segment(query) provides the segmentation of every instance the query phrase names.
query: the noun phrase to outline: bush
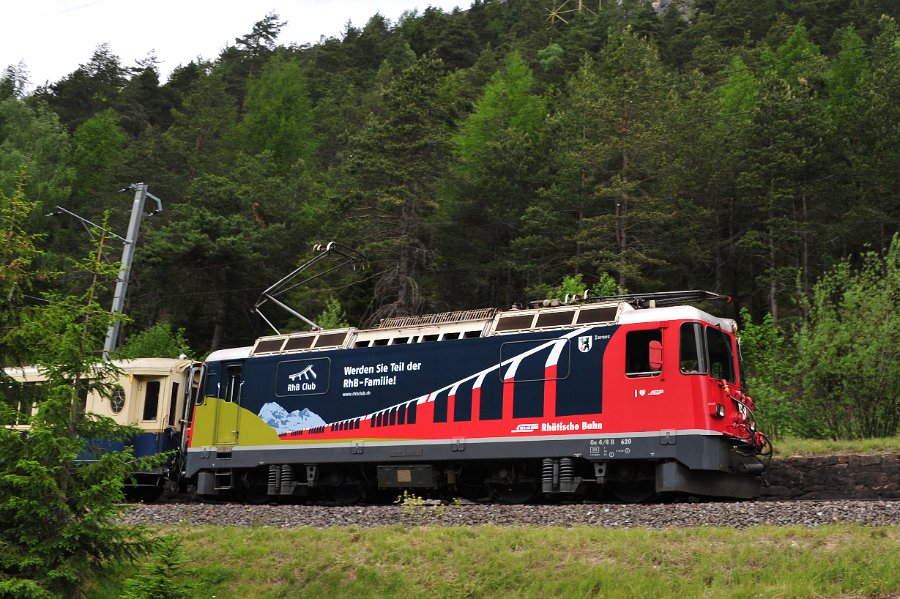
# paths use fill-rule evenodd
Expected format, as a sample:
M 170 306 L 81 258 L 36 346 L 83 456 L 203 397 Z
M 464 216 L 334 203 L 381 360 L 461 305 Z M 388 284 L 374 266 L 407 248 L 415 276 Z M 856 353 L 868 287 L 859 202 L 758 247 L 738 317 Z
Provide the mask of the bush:
M 182 327 L 174 331 L 169 323 L 160 322 L 145 330 L 130 336 L 124 346 L 113 354 L 116 359 L 131 359 L 152 357 L 169 358 L 177 358 L 183 355 L 190 357 L 194 354 L 185 338 L 185 331 Z
M 808 304 L 809 317 L 797 337 L 798 371 L 802 384 L 802 398 L 805 407 L 803 429 L 797 432 L 813 437 L 850 438 L 888 437 L 897 434 L 900 421 L 900 282 L 900 236 L 895 235 L 886 257 L 870 251 L 859 258 L 857 268 L 847 259 L 818 281 Z
M 795 379 L 794 366 L 795 357 L 791 347 L 781 330 L 775 324 L 771 314 L 767 314 L 759 325 L 753 322 L 748 310 L 741 309 L 742 331 L 740 337 L 742 354 L 744 359 L 747 391 L 753 398 L 758 408 L 757 419 L 761 428 L 768 436 L 779 437 L 796 432 L 798 416 L 797 402 L 791 400 L 793 383 Z

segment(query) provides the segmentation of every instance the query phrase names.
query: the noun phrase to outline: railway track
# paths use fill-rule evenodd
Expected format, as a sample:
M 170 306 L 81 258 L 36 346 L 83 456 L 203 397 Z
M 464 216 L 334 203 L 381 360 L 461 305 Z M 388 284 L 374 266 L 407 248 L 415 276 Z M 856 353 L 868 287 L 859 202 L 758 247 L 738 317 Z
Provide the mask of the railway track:
M 527 526 L 587 526 L 617 528 L 637 527 L 659 529 L 706 526 L 744 528 L 752 526 L 819 526 L 850 523 L 868 526 L 900 525 L 900 500 L 762 500 L 735 502 L 689 502 L 638 504 L 592 503 L 554 505 L 432 504 L 416 502 L 394 505 L 325 506 L 319 505 L 252 505 L 229 503 L 178 503 L 130 504 L 122 520 L 126 523 L 153 526 L 266 526 L 283 528 L 300 527 L 365 527 L 403 525 L 469 526 L 474 525 Z

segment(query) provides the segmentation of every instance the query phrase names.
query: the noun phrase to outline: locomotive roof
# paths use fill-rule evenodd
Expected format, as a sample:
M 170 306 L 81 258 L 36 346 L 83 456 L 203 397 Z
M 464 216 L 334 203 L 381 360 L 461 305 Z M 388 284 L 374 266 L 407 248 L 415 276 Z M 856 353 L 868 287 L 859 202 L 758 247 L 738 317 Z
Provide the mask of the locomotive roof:
M 716 317 L 702 310 L 689 306 L 671 306 L 673 307 L 651 308 L 624 312 L 620 317 L 619 323 L 624 324 L 657 321 L 676 320 L 694 320 L 706 322 L 728 330 L 733 330 L 736 323 L 733 319 Z
M 114 366 L 130 374 L 162 374 L 172 372 L 182 372 L 192 365 L 194 361 L 183 358 L 138 358 L 129 360 L 115 360 L 110 363 Z M 4 367 L 4 372 L 12 378 L 25 382 L 37 382 L 46 380 L 46 377 L 37 366 L 29 365 L 25 366 Z M 95 366 L 99 369 L 103 364 L 98 364 Z
M 207 361 L 240 359 L 255 355 L 268 355 L 330 349 L 394 345 L 500 335 L 523 332 L 671 320 L 699 320 L 731 330 L 735 321 L 714 316 L 688 305 L 662 307 L 635 307 L 635 302 L 615 297 L 616 301 L 605 301 L 564 304 L 549 299 L 537 307 L 503 311 L 492 309 L 469 310 L 384 319 L 377 328 L 367 329 L 346 328 L 311 331 L 260 337 L 253 346 L 216 351 L 208 356 Z

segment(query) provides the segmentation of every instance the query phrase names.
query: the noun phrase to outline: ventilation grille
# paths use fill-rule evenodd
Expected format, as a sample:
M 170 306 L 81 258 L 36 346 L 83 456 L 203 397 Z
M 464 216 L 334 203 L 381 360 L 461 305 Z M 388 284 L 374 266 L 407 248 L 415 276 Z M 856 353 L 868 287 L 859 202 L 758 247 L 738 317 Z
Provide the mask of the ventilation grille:
M 497 312 L 497 308 L 486 308 L 482 309 L 468 310 L 423 315 L 394 317 L 384 319 L 379 323 L 379 328 L 383 329 L 433 325 L 464 322 L 468 321 L 492 319 Z

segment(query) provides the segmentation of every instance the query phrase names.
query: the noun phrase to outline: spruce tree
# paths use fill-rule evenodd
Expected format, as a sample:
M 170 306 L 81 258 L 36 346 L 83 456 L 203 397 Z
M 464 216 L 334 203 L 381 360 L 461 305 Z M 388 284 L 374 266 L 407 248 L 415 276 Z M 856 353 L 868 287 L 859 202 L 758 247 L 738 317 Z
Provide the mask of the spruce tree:
M 131 453 L 103 450 L 105 442 L 125 441 L 134 432 L 116 425 L 112 420 L 85 413 L 83 399 L 91 391 L 104 391 L 111 373 L 111 365 L 98 362 L 99 352 L 112 316 L 97 303 L 104 285 L 115 278 L 116 268 L 101 259 L 106 239 L 101 235 L 90 257 L 70 264 L 71 272 L 85 280 L 85 291 L 78 297 L 45 292 L 42 304 L 28 306 L 23 301 L 23 292 L 34 279 L 45 275 L 34 268 L 37 238 L 21 228 L 21 222 L 37 205 L 26 200 L 20 188 L 11 198 L 0 194 L 0 230 L 4 231 L 0 275 L 4 300 L 1 346 L 3 356 L 27 356 L 45 379 L 34 416 L 15 414 L 8 401 L 0 402 L 0 596 L 45 597 L 80 596 L 85 584 L 111 563 L 135 558 L 151 551 L 157 541 L 143 528 L 118 525 L 126 478 L 143 464 L 136 463 Z M 27 434 L 8 426 L 15 422 L 30 424 Z

